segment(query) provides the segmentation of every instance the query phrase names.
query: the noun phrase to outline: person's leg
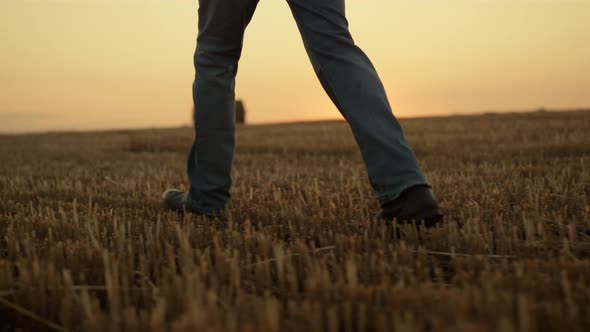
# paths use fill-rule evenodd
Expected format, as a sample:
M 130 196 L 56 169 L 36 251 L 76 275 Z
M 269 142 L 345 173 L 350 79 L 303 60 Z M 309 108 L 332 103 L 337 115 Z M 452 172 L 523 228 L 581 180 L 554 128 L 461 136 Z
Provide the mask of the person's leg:
M 195 138 L 188 160 L 187 170 L 190 183 L 189 197 L 193 209 L 204 214 L 213 215 L 219 213 L 230 199 L 231 173 L 234 149 L 235 111 L 235 78 L 242 49 L 244 32 L 254 13 L 258 0 L 199 0 L 199 31 L 194 59 L 196 75 L 193 86 Z
M 354 137 L 360 148 L 367 169 L 370 182 L 380 203 L 384 204 L 397 198 L 405 189 L 418 185 L 429 186 L 426 181 L 419 167 L 415 156 L 408 144 L 402 129 L 393 114 L 383 86 L 371 62 L 362 50 L 355 45 L 348 29 L 348 23 L 345 17 L 345 0 L 287 0 L 289 4 L 302 36 L 306 50 L 323 87 L 351 127 Z

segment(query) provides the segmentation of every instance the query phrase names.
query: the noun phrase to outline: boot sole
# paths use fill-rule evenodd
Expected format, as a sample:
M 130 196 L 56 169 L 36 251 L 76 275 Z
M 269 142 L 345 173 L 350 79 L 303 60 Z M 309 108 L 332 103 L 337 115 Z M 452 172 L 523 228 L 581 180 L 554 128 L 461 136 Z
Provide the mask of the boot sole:
M 423 225 L 426 229 L 435 227 L 444 221 L 444 215 L 441 210 L 437 207 L 426 212 L 417 217 L 407 218 L 391 217 L 391 218 L 380 216 L 379 220 L 380 219 L 384 220 L 386 223 L 391 224 L 395 218 L 398 224 L 403 225 L 415 224 L 416 226 Z

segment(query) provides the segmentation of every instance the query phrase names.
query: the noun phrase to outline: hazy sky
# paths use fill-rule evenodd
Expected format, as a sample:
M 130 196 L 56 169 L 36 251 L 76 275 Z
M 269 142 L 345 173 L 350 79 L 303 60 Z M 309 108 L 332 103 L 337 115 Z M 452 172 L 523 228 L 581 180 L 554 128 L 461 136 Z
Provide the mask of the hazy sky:
M 194 72 L 192 61 L 197 27 L 198 0 L 0 0 L 0 131 L 15 131 L 157 126 L 172 126 L 190 123 L 191 88 Z M 347 10 L 353 36 L 373 61 L 385 85 L 396 115 L 400 117 L 492 110 L 513 110 L 539 108 L 568 108 L 590 106 L 590 0 L 347 0 Z M 341 118 L 322 90 L 307 59 L 297 29 L 285 0 L 261 0 L 253 21 L 247 31 L 244 51 L 238 76 L 237 96 L 245 101 L 250 123 L 314 119 Z

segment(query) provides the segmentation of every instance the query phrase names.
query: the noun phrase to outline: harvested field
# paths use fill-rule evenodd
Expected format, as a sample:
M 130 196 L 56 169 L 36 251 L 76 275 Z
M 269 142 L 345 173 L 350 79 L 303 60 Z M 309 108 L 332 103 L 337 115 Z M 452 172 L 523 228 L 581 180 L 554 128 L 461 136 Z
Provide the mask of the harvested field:
M 578 111 L 408 119 L 401 122 L 427 176 L 448 215 L 446 224 L 436 229 L 416 231 L 412 226 L 399 227 L 401 232 L 370 220 L 377 211 L 360 156 L 345 122 L 327 122 L 248 126 L 238 127 L 231 210 L 226 223 L 162 211 L 158 197 L 168 187 L 186 188 L 185 159 L 193 136 L 190 128 L 0 136 L 0 330 L 170 331 L 589 331 L 590 323 L 590 111 Z

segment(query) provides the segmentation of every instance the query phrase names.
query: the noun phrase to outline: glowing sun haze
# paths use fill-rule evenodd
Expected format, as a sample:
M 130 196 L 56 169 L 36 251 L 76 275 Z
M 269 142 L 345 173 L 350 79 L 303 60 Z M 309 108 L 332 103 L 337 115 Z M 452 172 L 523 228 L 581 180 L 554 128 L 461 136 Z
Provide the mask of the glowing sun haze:
M 194 72 L 192 61 L 197 27 L 198 0 L 0 0 L 0 131 L 9 132 L 56 129 L 120 128 L 154 126 L 175 126 L 191 123 L 191 88 Z M 353 37 L 373 61 L 384 83 L 396 116 L 401 117 L 495 110 L 522 110 L 538 108 L 570 108 L 590 106 L 590 4 L 588 0 L 504 0 L 488 1 L 466 0 L 347 0 L 347 11 Z M 321 88 L 308 61 L 294 21 L 285 0 L 262 0 L 246 35 L 245 46 L 238 76 L 237 96 L 246 102 L 249 123 L 341 118 Z

